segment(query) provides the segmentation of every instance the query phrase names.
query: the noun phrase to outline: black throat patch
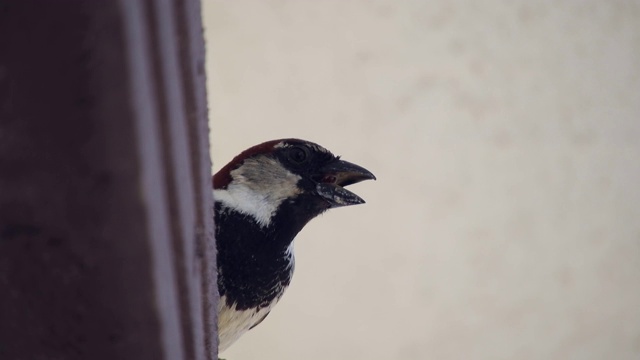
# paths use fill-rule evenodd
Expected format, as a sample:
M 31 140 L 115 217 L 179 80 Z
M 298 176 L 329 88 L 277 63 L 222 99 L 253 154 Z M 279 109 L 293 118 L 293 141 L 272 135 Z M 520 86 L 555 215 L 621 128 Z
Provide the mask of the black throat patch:
M 289 285 L 292 277 L 294 266 L 293 251 L 289 247 L 297 234 L 307 222 L 325 210 L 325 205 L 302 194 L 295 199 L 286 201 L 280 206 L 268 227 L 260 227 L 252 217 L 236 211 L 216 202 L 215 209 L 216 238 L 218 250 L 217 258 L 218 266 L 218 284 L 220 295 L 225 296 L 229 306 L 235 304 L 237 310 L 242 310 L 266 307 L 281 296 Z

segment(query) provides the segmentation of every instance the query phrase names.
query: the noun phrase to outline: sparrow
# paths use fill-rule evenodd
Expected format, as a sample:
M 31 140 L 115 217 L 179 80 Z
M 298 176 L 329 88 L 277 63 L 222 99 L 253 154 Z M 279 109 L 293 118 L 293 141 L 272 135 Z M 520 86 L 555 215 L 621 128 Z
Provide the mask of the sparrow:
M 293 247 L 294 238 L 310 220 L 331 208 L 361 204 L 365 201 L 343 187 L 376 177 L 371 172 L 362 167 L 343 160 L 318 144 L 298 139 L 281 139 L 265 142 L 247 149 L 218 171 L 213 177 L 215 236 L 217 244 L 218 287 L 220 296 L 218 310 L 219 353 L 224 351 L 245 333 L 262 322 L 280 299 L 290 283 L 295 266 Z

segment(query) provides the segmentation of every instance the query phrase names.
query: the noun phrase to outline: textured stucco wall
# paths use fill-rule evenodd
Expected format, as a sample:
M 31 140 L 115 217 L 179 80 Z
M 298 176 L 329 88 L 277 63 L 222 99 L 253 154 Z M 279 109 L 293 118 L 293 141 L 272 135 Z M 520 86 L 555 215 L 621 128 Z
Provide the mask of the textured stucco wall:
M 353 187 L 369 204 L 335 210 L 312 222 L 297 239 L 297 271 L 291 288 L 269 318 L 222 356 L 232 359 L 492 359 L 640 359 L 640 1 L 305 1 L 204 1 L 214 164 L 216 170 L 240 150 L 264 140 L 293 136 L 313 140 L 372 170 L 380 179 Z

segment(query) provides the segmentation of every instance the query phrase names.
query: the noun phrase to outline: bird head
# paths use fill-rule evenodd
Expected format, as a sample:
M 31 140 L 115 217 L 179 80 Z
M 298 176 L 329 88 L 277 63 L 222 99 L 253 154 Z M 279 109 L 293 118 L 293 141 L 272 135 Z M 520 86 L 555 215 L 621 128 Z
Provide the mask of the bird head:
M 255 218 L 260 226 L 267 227 L 278 214 L 286 212 L 289 219 L 299 221 L 302 225 L 327 209 L 364 203 L 364 199 L 343 187 L 376 177 L 371 172 L 362 167 L 343 160 L 321 146 L 311 142 L 297 139 L 281 139 L 266 142 L 247 149 L 216 173 L 213 179 L 215 199 L 225 206 Z

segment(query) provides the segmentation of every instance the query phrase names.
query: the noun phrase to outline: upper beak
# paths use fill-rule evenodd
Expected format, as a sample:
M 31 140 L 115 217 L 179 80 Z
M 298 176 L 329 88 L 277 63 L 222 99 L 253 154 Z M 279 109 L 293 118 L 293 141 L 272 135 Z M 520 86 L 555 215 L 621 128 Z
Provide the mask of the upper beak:
M 366 180 L 375 180 L 376 178 L 371 172 L 364 168 L 355 164 L 342 160 L 336 160 L 321 168 L 314 178 L 317 182 L 316 188 L 319 195 L 323 197 L 332 207 L 336 207 L 361 204 L 366 202 L 355 194 L 343 188 L 343 187 Z

